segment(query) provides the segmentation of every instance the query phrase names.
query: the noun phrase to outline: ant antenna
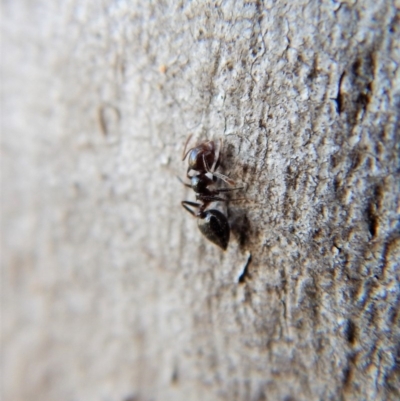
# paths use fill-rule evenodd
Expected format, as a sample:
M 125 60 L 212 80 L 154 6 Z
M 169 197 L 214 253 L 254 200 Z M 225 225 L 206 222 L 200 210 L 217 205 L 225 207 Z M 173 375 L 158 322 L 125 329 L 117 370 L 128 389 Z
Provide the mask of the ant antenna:
M 193 135 L 194 134 L 190 134 L 187 139 L 185 143 L 184 149 L 182 154 L 183 156 L 182 161 L 185 160 L 188 154 L 193 148 L 190 148 L 186 153 L 186 149 L 189 142 Z

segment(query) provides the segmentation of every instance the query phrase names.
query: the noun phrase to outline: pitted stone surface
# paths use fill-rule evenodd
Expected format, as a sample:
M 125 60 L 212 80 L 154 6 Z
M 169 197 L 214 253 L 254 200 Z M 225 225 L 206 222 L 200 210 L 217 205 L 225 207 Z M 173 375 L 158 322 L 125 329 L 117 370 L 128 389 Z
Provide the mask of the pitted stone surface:
M 399 398 L 400 221 L 399 126 L 400 93 L 399 2 L 379 1 L 317 2 L 313 1 L 197 2 L 76 2 L 7 2 L 3 3 L 2 118 L 2 297 L 3 384 L 4 400 L 255 400 L 394 400 Z M 228 204 L 232 236 L 227 252 L 221 252 L 201 235 L 193 218 L 179 207 L 182 199 L 194 200 L 194 194 L 175 179 L 186 172 L 180 156 L 187 135 L 224 140 L 222 171 L 248 188 L 238 196 L 247 200 Z M 243 273 L 249 253 L 252 261 Z

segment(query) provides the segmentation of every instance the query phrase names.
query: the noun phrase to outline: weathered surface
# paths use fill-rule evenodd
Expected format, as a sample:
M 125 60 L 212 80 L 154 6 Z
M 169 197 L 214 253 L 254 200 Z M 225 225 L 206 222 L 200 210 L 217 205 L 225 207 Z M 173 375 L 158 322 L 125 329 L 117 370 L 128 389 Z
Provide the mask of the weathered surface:
M 399 260 L 400 256 L 399 119 L 400 97 L 399 3 L 382 0 L 358 2 L 252 2 L 242 6 L 231 0 L 221 4 L 111 1 L 107 3 L 79 0 L 74 2 L 30 1 L 3 2 L 2 185 L 2 288 L 3 394 L 5 400 L 392 400 L 400 398 Z M 175 179 L 185 172 L 180 156 L 187 134 L 225 139 L 224 172 L 249 186 L 239 197 L 248 199 L 228 206 L 234 235 L 225 254 L 204 239 L 198 231 L 195 220 L 179 206 L 181 200 L 195 197 Z M 243 268 L 250 252 L 253 260 L 243 272 Z

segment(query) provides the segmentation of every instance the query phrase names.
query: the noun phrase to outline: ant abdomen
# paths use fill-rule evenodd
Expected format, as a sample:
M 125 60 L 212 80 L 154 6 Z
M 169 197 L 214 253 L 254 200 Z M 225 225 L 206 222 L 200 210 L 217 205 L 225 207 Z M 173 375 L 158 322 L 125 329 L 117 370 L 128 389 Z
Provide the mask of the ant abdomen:
M 215 209 L 203 211 L 203 215 L 198 217 L 198 228 L 207 239 L 223 249 L 226 250 L 229 242 L 230 233 L 230 229 L 227 217 L 220 211 Z

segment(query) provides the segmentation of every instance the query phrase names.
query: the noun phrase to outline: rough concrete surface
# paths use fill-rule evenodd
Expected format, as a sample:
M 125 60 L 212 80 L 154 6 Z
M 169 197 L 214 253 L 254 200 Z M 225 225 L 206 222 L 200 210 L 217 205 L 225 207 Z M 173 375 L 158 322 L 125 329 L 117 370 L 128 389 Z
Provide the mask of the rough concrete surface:
M 400 2 L 387 0 L 340 1 L 175 1 L 3 0 L 2 5 L 2 169 L 2 317 L 2 399 L 6 401 L 49 400 L 87 401 L 242 400 L 260 401 L 393 400 L 400 399 L 400 160 Z M 185 177 L 186 163 L 181 161 L 183 145 L 190 133 L 194 140 L 223 139 L 221 171 L 245 186 L 226 207 L 233 235 L 225 253 L 202 237 L 192 216 L 180 207 L 181 199 L 196 200 L 192 190 L 181 185 L 175 176 Z

